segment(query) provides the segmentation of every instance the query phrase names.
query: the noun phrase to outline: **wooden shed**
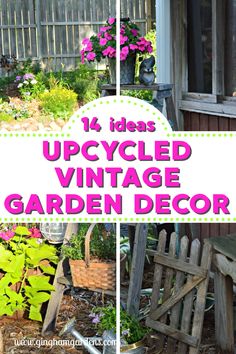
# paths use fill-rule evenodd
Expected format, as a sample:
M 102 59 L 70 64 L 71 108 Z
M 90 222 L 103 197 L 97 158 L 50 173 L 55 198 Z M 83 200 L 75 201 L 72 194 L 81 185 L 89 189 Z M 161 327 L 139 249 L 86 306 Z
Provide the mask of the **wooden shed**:
M 180 130 L 191 131 L 236 131 L 236 98 L 234 93 L 236 89 L 236 0 L 156 0 L 157 46 L 157 76 L 158 82 L 174 83 L 174 101 Z M 236 231 L 236 225 L 224 223 L 220 224 L 204 224 L 195 225 L 191 231 L 195 237 L 203 238 L 231 233 Z

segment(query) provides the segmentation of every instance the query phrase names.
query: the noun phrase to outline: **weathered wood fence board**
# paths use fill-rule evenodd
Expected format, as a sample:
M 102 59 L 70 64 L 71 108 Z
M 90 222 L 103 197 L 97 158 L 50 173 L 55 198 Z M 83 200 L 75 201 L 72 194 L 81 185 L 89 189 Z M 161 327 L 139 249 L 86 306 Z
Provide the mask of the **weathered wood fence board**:
M 97 32 L 100 25 L 104 23 L 109 16 L 115 17 L 116 9 L 116 0 L 0 0 L 0 54 L 15 55 L 19 61 L 29 58 L 42 61 L 46 67 L 56 70 L 61 70 L 62 63 L 66 70 L 75 67 L 80 56 L 80 44 L 83 38 Z M 121 12 L 123 17 L 129 17 L 140 25 L 142 34 L 146 33 L 148 28 L 148 16 L 147 9 L 155 7 L 155 0 L 137 0 L 133 1 L 125 0 L 121 0 Z M 151 14 L 155 19 L 155 11 Z M 147 6 L 146 2 L 151 3 L 151 6 Z
M 151 327 L 161 333 L 158 345 L 161 349 L 166 348 L 166 352 L 169 354 L 176 352 L 183 354 L 197 354 L 200 346 L 204 315 L 207 289 L 209 280 L 209 273 L 212 255 L 212 246 L 208 243 L 204 244 L 200 264 L 199 263 L 201 245 L 198 239 L 193 241 L 190 248 L 190 258 L 187 262 L 189 243 L 187 236 L 181 238 L 179 255 L 177 255 L 177 237 L 174 232 L 171 236 L 168 255 L 165 254 L 166 244 L 166 235 L 163 231 L 159 237 L 158 248 L 154 257 L 155 266 L 153 288 L 151 302 L 151 308 L 149 316 L 146 321 L 147 326 Z M 160 295 L 162 286 L 164 286 L 163 296 L 160 302 Z

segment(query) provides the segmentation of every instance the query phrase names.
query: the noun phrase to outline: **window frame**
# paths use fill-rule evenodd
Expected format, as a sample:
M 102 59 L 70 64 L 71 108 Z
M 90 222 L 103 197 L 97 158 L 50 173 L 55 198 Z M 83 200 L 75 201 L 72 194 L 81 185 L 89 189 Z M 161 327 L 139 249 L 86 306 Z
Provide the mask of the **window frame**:
M 208 94 L 188 91 L 188 67 L 187 44 L 187 0 L 181 0 L 179 1 L 173 1 L 171 10 L 172 32 L 173 51 L 172 55 L 173 69 L 173 76 L 175 84 L 175 99 L 176 107 L 182 111 L 202 112 L 211 115 L 217 115 L 236 118 L 236 97 L 225 96 L 225 77 L 224 69 L 225 65 L 224 50 L 221 49 L 224 48 L 225 28 L 225 0 L 212 0 L 212 93 Z

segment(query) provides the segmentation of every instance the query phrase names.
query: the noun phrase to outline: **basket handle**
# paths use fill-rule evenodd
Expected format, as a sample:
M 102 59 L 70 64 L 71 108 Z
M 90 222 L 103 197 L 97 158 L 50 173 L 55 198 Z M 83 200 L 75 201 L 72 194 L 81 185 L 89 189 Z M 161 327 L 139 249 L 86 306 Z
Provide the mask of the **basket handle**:
M 94 223 L 90 225 L 85 237 L 85 262 L 87 267 L 89 267 L 90 263 L 90 243 L 92 232 L 94 228 L 96 225 L 96 223 Z

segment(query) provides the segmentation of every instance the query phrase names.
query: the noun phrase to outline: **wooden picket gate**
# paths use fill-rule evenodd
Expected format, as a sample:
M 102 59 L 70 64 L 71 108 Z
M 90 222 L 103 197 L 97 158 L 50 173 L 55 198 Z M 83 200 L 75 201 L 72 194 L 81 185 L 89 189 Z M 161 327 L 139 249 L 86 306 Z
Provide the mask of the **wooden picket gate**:
M 212 256 L 212 249 L 210 243 L 205 243 L 201 254 L 201 245 L 199 240 L 195 239 L 191 245 L 189 258 L 188 259 L 189 240 L 186 235 L 181 239 L 178 253 L 177 250 L 177 237 L 174 232 L 171 237 L 168 256 L 165 252 L 166 246 L 166 232 L 162 231 L 159 237 L 158 248 L 154 255 L 155 266 L 153 288 L 150 313 L 146 321 L 146 325 L 156 330 L 160 333 L 160 339 L 158 343 L 158 347 L 168 354 L 178 353 L 179 354 L 194 354 L 198 353 L 201 340 L 207 289 L 209 280 L 209 272 Z M 160 296 L 162 286 L 164 288 L 162 299 Z

